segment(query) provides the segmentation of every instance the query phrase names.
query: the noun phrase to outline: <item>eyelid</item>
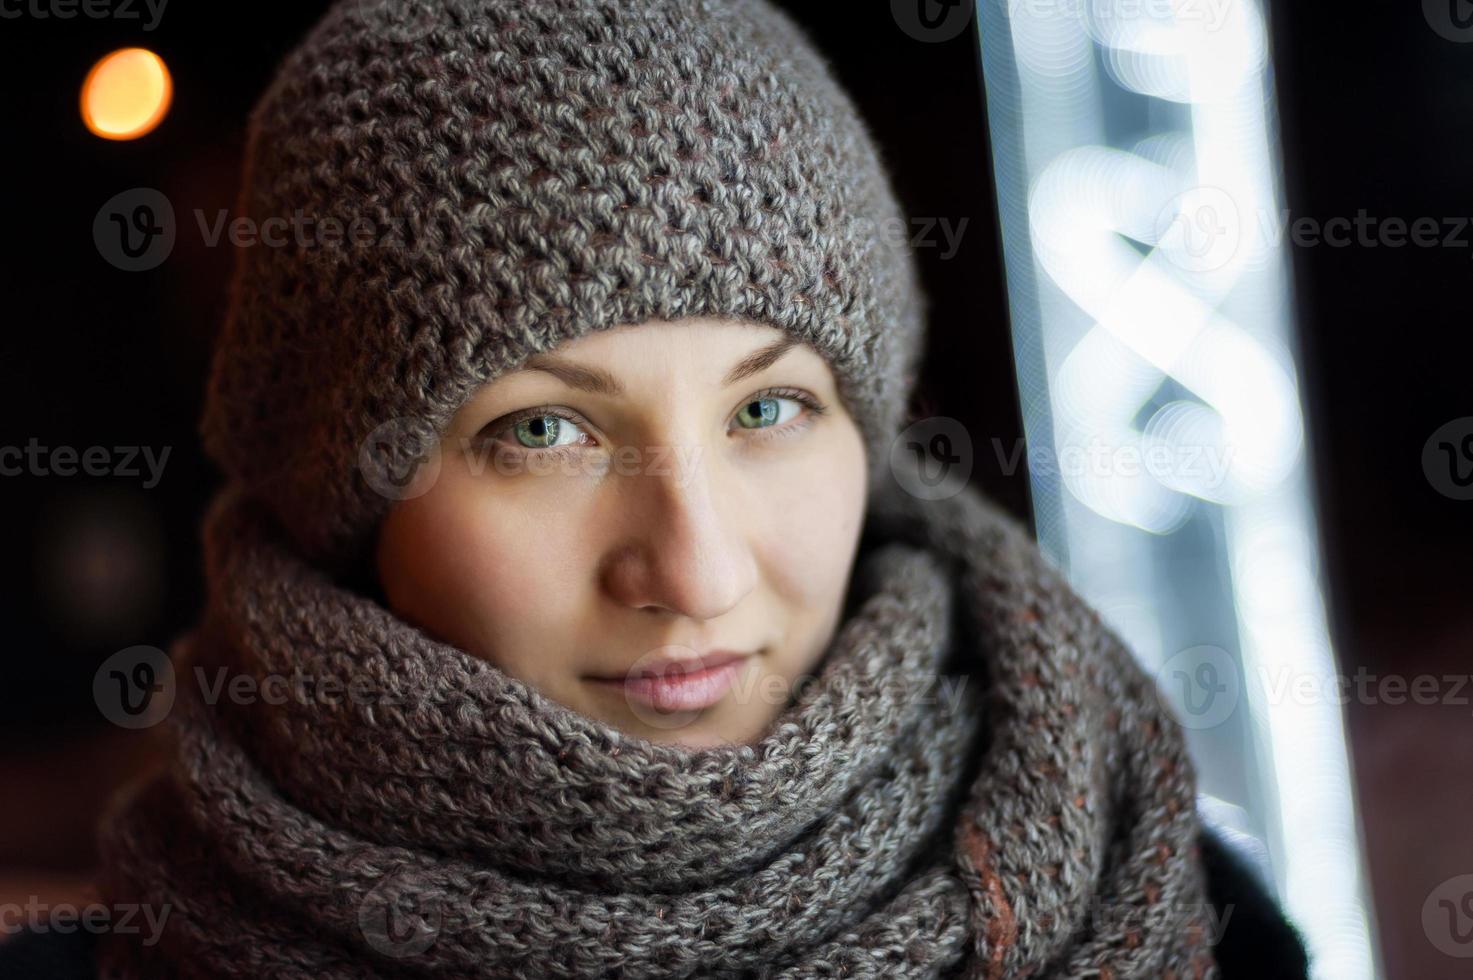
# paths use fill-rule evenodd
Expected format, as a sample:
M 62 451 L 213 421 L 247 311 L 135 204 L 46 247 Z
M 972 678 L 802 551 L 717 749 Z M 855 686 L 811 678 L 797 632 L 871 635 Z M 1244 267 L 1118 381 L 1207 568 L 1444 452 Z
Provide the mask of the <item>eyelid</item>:
M 779 386 L 763 389 L 748 396 L 737 406 L 738 410 L 747 403 L 769 397 L 782 397 L 797 401 L 812 411 L 816 415 L 822 415 L 828 411 L 827 407 L 822 404 L 817 397 L 801 389 Z
M 517 411 L 489 422 L 479 430 L 479 435 L 498 435 L 523 421 L 551 416 L 570 421 L 581 427 L 591 425 L 579 412 L 563 407 L 550 404 L 546 404 Z

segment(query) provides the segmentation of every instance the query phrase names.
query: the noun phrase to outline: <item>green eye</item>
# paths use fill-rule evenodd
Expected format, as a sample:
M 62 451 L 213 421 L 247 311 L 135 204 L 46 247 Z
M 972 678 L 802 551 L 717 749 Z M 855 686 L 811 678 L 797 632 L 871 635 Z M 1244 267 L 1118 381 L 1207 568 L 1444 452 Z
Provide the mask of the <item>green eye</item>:
M 745 428 L 763 428 L 791 419 L 795 411 L 782 416 L 779 403 L 786 402 L 796 407 L 798 403 L 791 398 L 763 397 L 747 402 L 737 413 L 738 422 Z
M 576 425 L 569 420 L 553 415 L 544 415 L 521 420 L 512 426 L 512 430 L 520 444 L 525 448 L 544 449 L 576 442 L 578 433 Z M 564 436 L 568 437 L 565 441 L 559 442 Z

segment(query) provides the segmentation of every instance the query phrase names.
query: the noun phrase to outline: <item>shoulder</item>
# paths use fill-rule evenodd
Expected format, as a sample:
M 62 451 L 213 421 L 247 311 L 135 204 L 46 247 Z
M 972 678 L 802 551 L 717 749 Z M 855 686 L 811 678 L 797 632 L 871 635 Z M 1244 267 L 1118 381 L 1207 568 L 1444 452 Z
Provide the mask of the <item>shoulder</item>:
M 1308 958 L 1302 938 L 1261 883 L 1248 863 L 1214 830 L 1204 827 L 1199 838 L 1210 900 L 1217 914 L 1213 929 L 1217 942 L 1214 950 L 1224 980 L 1247 976 L 1259 980 L 1303 980 L 1309 976 Z
M 8 936 L 0 936 L 0 976 L 17 980 L 92 980 L 96 975 L 95 960 L 96 934 L 79 928 L 69 932 L 23 930 Z

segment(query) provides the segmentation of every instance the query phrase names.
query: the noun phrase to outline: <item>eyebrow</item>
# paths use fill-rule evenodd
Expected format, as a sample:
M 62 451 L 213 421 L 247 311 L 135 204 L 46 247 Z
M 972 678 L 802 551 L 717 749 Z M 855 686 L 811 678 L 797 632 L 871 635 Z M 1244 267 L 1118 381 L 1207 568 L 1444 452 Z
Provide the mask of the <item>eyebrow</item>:
M 523 368 L 549 373 L 570 387 L 610 397 L 622 395 L 625 387 L 611 374 L 602 368 L 580 365 L 561 357 L 548 353 L 539 353 L 528 359 Z M 747 355 L 731 369 L 723 379 L 723 386 L 730 386 L 769 367 L 799 343 L 796 337 L 786 336 Z

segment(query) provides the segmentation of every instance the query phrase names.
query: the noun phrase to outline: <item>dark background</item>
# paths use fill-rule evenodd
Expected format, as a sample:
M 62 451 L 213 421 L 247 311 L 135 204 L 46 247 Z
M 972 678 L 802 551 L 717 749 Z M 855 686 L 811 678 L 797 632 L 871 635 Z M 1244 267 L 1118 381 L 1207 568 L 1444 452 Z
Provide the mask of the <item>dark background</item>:
M 0 332 L 0 446 L 146 446 L 170 452 L 161 483 L 145 490 L 142 477 L 0 477 L 0 613 L 11 637 L 0 696 L 7 808 L 0 865 L 81 872 L 90 858 L 86 832 L 99 801 L 140 753 L 101 720 L 91 697 L 92 676 L 106 656 L 136 643 L 164 647 L 193 621 L 202 600 L 197 523 L 218 476 L 200 455 L 195 430 L 210 341 L 223 317 L 231 248 L 203 246 L 191 212 L 234 208 L 247 113 L 278 60 L 326 6 L 319 1 L 266 8 L 173 0 L 155 31 L 121 20 L 0 19 L 6 242 L 0 273 L 6 321 Z M 1473 505 L 1437 494 L 1421 472 L 1423 443 L 1443 423 L 1472 414 L 1473 228 L 1460 247 L 1295 248 L 1313 458 L 1336 643 L 1344 673 L 1439 674 L 1471 670 Z M 1021 437 L 974 39 L 921 43 L 899 30 L 883 0 L 836 4 L 786 2 L 829 54 L 881 140 L 909 215 L 969 221 L 958 254 L 919 250 L 933 309 L 931 345 L 919 411 L 959 418 L 979 446 Z M 1361 5 L 1356 11 L 1280 1 L 1272 11 L 1289 208 L 1294 216 L 1452 219 L 1473 216 L 1469 164 L 1473 141 L 1473 46 L 1439 36 L 1416 3 Z M 1424 939 L 1420 917 L 1425 895 L 1445 878 L 1473 871 L 1473 708 L 1351 704 L 1347 709 L 1388 976 L 1453 977 L 1467 963 L 1442 956 Z M 91 63 L 112 49 L 136 43 L 160 52 L 175 76 L 175 104 L 160 128 L 140 141 L 111 143 L 88 134 L 77 115 L 77 90 Z M 91 239 L 92 219 L 106 198 L 133 186 L 158 187 L 173 201 L 181 230 L 171 258 L 151 272 L 123 273 L 102 260 Z M 978 449 L 976 479 L 1016 513 L 1027 514 L 1026 472 L 1002 472 L 994 453 Z

